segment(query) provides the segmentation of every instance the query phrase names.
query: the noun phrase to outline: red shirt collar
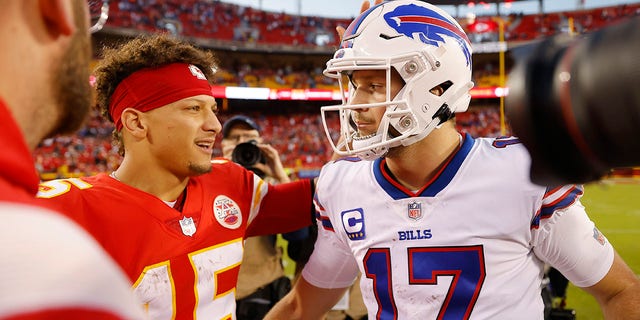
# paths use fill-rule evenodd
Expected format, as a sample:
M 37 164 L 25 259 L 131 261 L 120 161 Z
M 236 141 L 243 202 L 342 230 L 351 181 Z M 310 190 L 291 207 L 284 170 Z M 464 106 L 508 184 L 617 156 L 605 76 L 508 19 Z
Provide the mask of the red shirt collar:
M 2 146 L 2 155 L 0 155 L 0 180 L 4 180 L 10 184 L 35 196 L 38 190 L 39 177 L 35 168 L 33 156 L 26 143 L 26 141 L 11 112 L 5 102 L 0 97 L 0 128 L 2 128 L 0 136 L 0 146 Z M 11 197 L 11 195 L 4 195 L 4 197 Z

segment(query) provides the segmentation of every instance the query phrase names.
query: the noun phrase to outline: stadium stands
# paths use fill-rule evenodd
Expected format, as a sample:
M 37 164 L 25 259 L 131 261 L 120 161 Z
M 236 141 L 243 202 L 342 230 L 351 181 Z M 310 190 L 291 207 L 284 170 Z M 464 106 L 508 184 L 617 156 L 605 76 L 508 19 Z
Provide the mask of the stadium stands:
M 577 11 L 548 13 L 542 14 L 518 15 L 509 15 L 505 35 L 506 41 L 516 41 L 533 40 L 541 37 L 570 32 L 577 34 L 587 33 L 618 22 L 627 18 L 640 15 L 640 3 L 634 4 L 625 4 L 616 6 Z
M 335 47 L 337 40 L 333 30 L 336 25 L 348 25 L 350 19 L 337 19 L 295 16 L 283 13 L 267 12 L 217 1 L 197 0 L 111 0 L 111 14 L 104 31 L 124 29 L 140 32 L 167 32 L 195 38 L 212 38 L 233 43 L 248 43 L 285 44 L 300 47 Z M 292 109 L 285 112 L 266 114 L 260 110 L 235 110 L 226 106 L 229 102 L 224 100 L 221 121 L 239 112 L 252 116 L 260 123 L 266 141 L 270 142 L 280 153 L 283 163 L 295 173 L 314 174 L 331 155 L 332 151 L 327 141 L 317 107 L 313 111 Z M 74 136 L 56 137 L 45 140 L 34 153 L 37 167 L 44 180 L 61 177 L 71 177 L 111 171 L 118 167 L 121 157 L 111 143 L 112 126 L 95 111 L 85 126 Z M 568 32 L 568 27 L 579 33 L 592 31 L 619 21 L 626 17 L 640 15 L 640 3 L 579 11 L 552 13 L 541 15 L 511 15 L 506 18 L 506 39 L 512 42 L 527 41 L 552 34 Z M 323 64 L 298 69 L 286 64 L 274 66 L 254 66 L 248 62 L 228 62 L 217 72 L 217 84 L 223 86 L 282 88 L 305 88 L 337 89 L 335 82 L 321 75 Z M 475 101 L 468 112 L 456 115 L 459 130 L 475 136 L 501 136 L 500 117 L 496 98 Z M 474 67 L 474 81 L 479 88 L 498 87 L 500 83 L 496 59 L 487 59 Z M 477 21 L 490 22 L 493 17 L 479 17 L 475 21 L 459 20 L 464 27 L 471 27 Z M 329 126 L 337 128 L 338 122 L 336 118 Z M 219 140 L 214 155 L 220 155 Z M 326 105 L 339 102 L 326 100 Z M 479 37 L 491 41 L 492 37 Z M 472 40 L 474 30 L 469 30 Z
M 112 125 L 101 117 L 98 112 L 93 112 L 87 124 L 74 136 L 62 136 L 46 139 L 34 153 L 38 170 L 43 181 L 61 177 L 75 177 L 116 170 L 121 158 L 111 143 Z M 318 170 L 331 156 L 332 150 L 326 139 L 319 112 L 313 113 L 292 111 L 280 114 L 266 114 L 257 111 L 246 114 L 254 118 L 261 126 L 264 139 L 270 143 L 278 150 L 284 165 L 295 173 L 301 170 Z M 479 107 L 457 116 L 459 129 L 474 136 L 500 136 L 499 115 L 495 108 Z M 220 135 L 215 147 L 214 155 L 221 156 Z M 338 119 L 329 124 L 333 129 L 338 129 Z M 223 121 L 234 114 L 224 114 L 219 117 Z
M 264 11 L 217 1 L 179 0 L 121 0 L 112 2 L 110 8 L 111 12 L 106 27 L 129 28 L 147 32 L 167 31 L 191 37 L 252 42 L 281 43 L 306 46 L 331 46 L 336 45 L 338 40 L 334 31 L 336 25 L 347 26 L 351 19 L 333 19 L 321 17 L 298 16 L 282 13 Z
M 321 17 L 299 16 L 283 13 L 263 11 L 218 1 L 192 0 L 119 0 L 111 2 L 111 13 L 106 28 L 126 28 L 149 32 L 167 31 L 194 38 L 213 38 L 222 40 L 310 46 L 335 46 L 338 40 L 333 31 L 336 25 L 347 26 L 351 19 L 336 19 Z M 506 17 L 506 41 L 532 40 L 545 36 L 572 31 L 579 33 L 586 33 L 620 21 L 628 17 L 640 15 L 640 3 L 637 3 L 585 10 L 536 14 L 512 14 Z M 472 36 L 476 30 L 469 27 L 476 22 L 460 18 L 459 21 Z M 490 21 L 494 17 L 477 17 Z

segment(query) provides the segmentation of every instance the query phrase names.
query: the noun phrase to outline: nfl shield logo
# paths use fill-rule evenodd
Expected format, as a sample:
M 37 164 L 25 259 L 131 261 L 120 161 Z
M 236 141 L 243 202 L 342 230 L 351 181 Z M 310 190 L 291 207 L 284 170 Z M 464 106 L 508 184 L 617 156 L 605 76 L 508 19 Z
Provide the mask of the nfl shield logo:
M 416 201 L 413 202 L 408 204 L 408 217 L 415 220 L 422 218 L 421 203 L 415 202 Z
M 179 221 L 183 234 L 187 236 L 192 236 L 196 231 L 196 227 L 194 222 L 192 218 L 190 217 L 185 217 Z
M 596 228 L 594 226 L 593 231 L 593 236 L 600 244 L 604 246 L 606 241 L 606 239 L 604 235 Z

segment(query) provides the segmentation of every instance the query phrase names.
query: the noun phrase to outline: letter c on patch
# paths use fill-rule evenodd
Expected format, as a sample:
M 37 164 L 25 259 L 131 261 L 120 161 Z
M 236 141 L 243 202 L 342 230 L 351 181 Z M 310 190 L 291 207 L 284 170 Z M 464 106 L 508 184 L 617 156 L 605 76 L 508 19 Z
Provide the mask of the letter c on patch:
M 365 236 L 365 225 L 363 212 L 362 208 L 358 208 L 350 210 L 341 212 L 342 223 L 345 231 L 351 240 L 362 240 Z

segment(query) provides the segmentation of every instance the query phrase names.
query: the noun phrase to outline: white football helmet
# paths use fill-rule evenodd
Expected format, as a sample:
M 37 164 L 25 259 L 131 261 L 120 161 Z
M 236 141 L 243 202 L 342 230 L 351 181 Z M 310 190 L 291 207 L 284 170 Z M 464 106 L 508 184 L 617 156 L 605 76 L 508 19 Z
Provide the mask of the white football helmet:
M 342 105 L 324 106 L 321 110 L 325 131 L 334 151 L 340 155 L 355 155 L 366 160 L 372 160 L 385 155 L 390 148 L 401 145 L 406 146 L 421 140 L 435 128 L 452 117 L 453 113 L 466 111 L 470 101 L 470 90 L 473 86 L 471 79 L 471 45 L 461 26 L 446 12 L 425 2 L 414 0 L 398 0 L 384 2 L 365 11 L 352 22 L 343 35 L 340 47 L 328 62 L 324 74 L 329 77 L 337 79 L 341 89 L 343 88 L 343 75 L 349 76 L 356 70 L 386 70 L 387 88 L 386 102 L 371 104 L 351 104 L 343 93 Z M 385 107 L 386 111 L 376 134 L 361 137 L 351 119 L 352 109 Z M 395 97 L 390 97 L 391 68 L 395 69 L 404 81 L 404 86 Z M 333 135 L 326 122 L 332 112 L 337 112 L 340 122 L 340 135 Z M 439 96 L 429 91 L 439 85 L 446 91 Z M 354 88 L 348 80 L 348 95 L 353 96 Z

